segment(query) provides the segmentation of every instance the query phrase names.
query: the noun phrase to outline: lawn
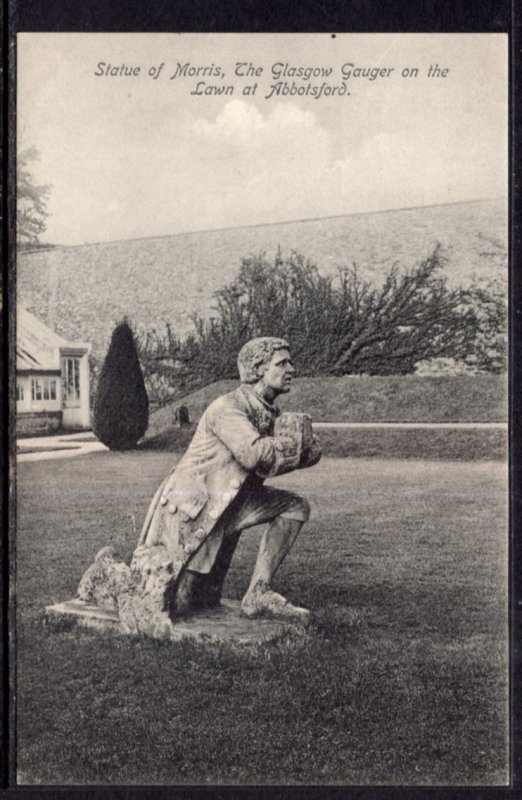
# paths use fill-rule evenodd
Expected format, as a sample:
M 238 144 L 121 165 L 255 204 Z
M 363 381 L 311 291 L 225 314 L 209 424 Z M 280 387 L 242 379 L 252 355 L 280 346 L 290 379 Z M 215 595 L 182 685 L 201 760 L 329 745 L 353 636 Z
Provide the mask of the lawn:
M 313 470 L 290 474 L 276 482 L 305 494 L 312 502 L 313 516 L 278 574 L 275 588 L 316 612 L 310 635 L 299 642 L 244 650 L 99 635 L 88 631 L 54 632 L 43 625 L 44 605 L 73 597 L 80 576 L 100 547 L 111 542 L 128 560 L 152 492 L 177 456 L 164 452 L 146 451 L 121 454 L 101 452 L 66 461 L 23 463 L 18 466 L 17 599 L 17 769 L 20 783 L 112 784 L 502 784 L 507 782 L 507 478 L 505 462 L 326 458 Z M 248 582 L 259 534 L 253 530 L 244 534 L 227 581 L 227 596 L 240 597 Z

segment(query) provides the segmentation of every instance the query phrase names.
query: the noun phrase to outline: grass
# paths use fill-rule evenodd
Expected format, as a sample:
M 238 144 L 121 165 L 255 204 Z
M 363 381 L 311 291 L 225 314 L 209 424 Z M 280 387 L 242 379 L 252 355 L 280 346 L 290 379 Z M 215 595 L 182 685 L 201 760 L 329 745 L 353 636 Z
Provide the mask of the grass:
M 507 381 L 504 375 L 483 375 L 450 376 L 357 376 L 306 378 L 297 378 L 293 383 L 291 392 L 278 400 L 281 410 L 298 411 L 306 410 L 314 421 L 343 422 L 503 422 L 507 420 Z M 215 382 L 178 400 L 150 415 L 149 436 L 156 435 L 173 426 L 174 410 L 181 404 L 187 406 L 191 421 L 197 421 L 210 402 L 222 394 L 237 388 L 238 380 Z
M 341 458 L 420 459 L 449 460 L 501 460 L 507 457 L 507 432 L 502 430 L 458 429 L 418 429 L 414 430 L 394 429 L 328 429 L 322 428 L 316 430 L 321 442 L 323 456 Z M 195 425 L 184 428 L 171 428 L 145 440 L 139 445 L 140 449 L 176 452 L 184 452 L 194 433 Z
M 176 456 L 152 451 L 121 454 L 104 452 L 46 465 L 25 462 L 18 467 L 17 600 L 17 749 L 19 782 L 61 784 L 416 784 L 501 784 L 507 781 L 507 491 L 505 466 L 498 462 L 401 461 L 392 459 L 324 459 L 314 470 L 286 475 L 276 483 L 304 493 L 312 502 L 313 516 L 278 574 L 275 588 L 316 611 L 315 628 L 297 649 L 287 645 L 242 650 L 106 636 L 87 631 L 51 633 L 43 627 L 43 606 L 72 597 L 82 574 L 101 545 L 113 544 L 125 560 L 130 557 L 149 499 Z M 260 531 L 245 532 L 226 582 L 226 595 L 239 598 L 247 587 Z
M 75 428 L 67 428 L 59 427 L 51 431 L 47 429 L 41 429 L 33 432 L 27 431 L 23 431 L 17 432 L 17 439 L 46 437 L 50 435 L 59 436 L 69 436 L 76 433 L 84 433 L 86 429 L 81 427 Z M 76 439 L 72 439 L 69 441 L 77 441 Z M 86 439 L 80 439 L 80 441 L 84 441 Z M 93 435 L 93 441 L 96 439 Z

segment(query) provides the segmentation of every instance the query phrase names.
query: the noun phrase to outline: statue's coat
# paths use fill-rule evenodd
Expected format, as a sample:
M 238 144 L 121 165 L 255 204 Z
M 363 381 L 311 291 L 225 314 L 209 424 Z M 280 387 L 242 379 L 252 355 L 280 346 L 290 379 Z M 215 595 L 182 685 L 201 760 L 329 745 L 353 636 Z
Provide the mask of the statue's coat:
M 223 514 L 240 490 L 247 477 L 254 472 L 262 479 L 284 473 L 312 463 L 301 463 L 300 445 L 293 436 L 274 436 L 274 424 L 279 410 L 264 401 L 247 384 L 242 384 L 239 388 L 215 400 L 207 409 L 201 418 L 192 441 L 183 457 L 167 477 L 156 493 L 147 513 L 134 559 L 138 561 L 143 547 L 164 545 L 178 574 L 190 562 L 190 569 L 202 573 L 208 573 L 212 567 L 225 532 L 223 525 L 219 524 Z

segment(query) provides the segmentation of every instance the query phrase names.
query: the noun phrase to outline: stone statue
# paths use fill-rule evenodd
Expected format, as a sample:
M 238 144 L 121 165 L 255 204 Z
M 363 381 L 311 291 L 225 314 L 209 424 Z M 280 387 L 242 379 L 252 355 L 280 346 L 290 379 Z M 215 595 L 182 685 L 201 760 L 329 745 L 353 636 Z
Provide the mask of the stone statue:
M 294 370 L 287 341 L 278 338 L 263 337 L 250 340 L 239 352 L 238 363 L 241 384 L 237 389 L 215 400 L 203 414 L 187 451 L 158 489 L 149 508 L 130 567 L 116 562 L 110 548 L 104 548 L 82 578 L 79 589 L 79 598 L 119 611 L 121 623 L 131 631 L 166 637 L 175 618 L 197 609 L 219 605 L 223 583 L 241 532 L 257 524 L 269 523 L 262 536 L 253 575 L 241 605 L 241 613 L 249 617 L 262 615 L 308 622 L 309 612 L 294 605 L 271 589 L 271 581 L 309 516 L 309 504 L 305 499 L 291 492 L 264 485 L 264 479 L 316 464 L 321 456 L 320 444 L 312 432 L 310 417 L 304 414 L 281 413 L 273 403 L 278 395 L 289 391 Z

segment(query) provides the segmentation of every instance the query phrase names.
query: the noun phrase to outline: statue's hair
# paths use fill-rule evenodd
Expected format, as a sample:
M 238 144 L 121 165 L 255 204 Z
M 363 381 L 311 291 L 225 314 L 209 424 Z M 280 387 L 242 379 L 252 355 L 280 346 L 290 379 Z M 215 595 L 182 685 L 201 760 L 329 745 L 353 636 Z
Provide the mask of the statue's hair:
M 247 342 L 240 350 L 237 361 L 240 379 L 242 383 L 254 383 L 258 381 L 260 377 L 258 371 L 259 367 L 269 363 L 274 353 L 279 350 L 284 349 L 289 349 L 289 345 L 287 341 L 281 338 L 273 337 L 258 337 Z

